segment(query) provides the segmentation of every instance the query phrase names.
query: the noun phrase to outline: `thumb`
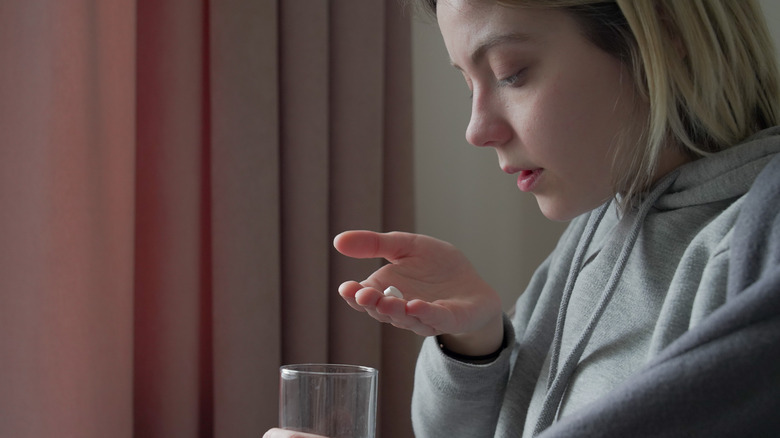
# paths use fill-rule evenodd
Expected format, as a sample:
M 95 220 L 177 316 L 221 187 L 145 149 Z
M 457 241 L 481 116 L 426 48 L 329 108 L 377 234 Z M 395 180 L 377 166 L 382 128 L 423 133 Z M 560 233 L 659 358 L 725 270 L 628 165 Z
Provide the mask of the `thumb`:
M 411 251 L 414 242 L 417 236 L 413 234 L 400 232 L 380 233 L 363 230 L 353 230 L 340 233 L 334 239 L 334 247 L 341 253 L 347 256 L 355 258 L 384 258 L 391 261 L 405 257 Z

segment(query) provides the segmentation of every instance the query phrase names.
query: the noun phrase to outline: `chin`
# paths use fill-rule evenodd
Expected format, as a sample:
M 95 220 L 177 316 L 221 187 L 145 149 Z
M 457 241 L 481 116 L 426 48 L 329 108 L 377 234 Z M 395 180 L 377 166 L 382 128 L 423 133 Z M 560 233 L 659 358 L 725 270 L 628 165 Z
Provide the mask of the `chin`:
M 567 222 L 584 213 L 591 210 L 590 209 L 580 210 L 582 209 L 573 208 L 558 200 L 552 200 L 548 198 L 537 196 L 537 203 L 543 215 L 549 220 L 557 222 Z

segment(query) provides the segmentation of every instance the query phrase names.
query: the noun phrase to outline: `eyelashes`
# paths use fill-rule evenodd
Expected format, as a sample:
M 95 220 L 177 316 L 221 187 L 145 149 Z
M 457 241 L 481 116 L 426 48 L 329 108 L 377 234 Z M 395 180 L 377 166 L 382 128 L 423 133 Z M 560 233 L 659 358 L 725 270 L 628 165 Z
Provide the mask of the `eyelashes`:
M 516 73 L 512 75 L 496 81 L 496 88 L 511 87 L 519 87 L 523 85 L 525 81 L 526 73 L 527 68 L 523 68 Z M 470 81 L 467 81 L 469 88 L 469 99 L 473 101 L 473 94 L 474 96 L 472 85 Z
M 499 79 L 497 83 L 499 87 L 517 86 L 522 84 L 521 80 L 522 80 L 525 74 L 525 69 L 523 69 L 510 76 L 500 80 Z

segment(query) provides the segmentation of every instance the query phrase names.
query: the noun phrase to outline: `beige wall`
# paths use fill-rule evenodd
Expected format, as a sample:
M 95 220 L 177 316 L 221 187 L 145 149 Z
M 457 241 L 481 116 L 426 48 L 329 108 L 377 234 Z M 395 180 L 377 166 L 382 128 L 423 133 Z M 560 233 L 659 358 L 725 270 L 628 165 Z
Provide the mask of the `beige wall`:
M 465 253 L 484 277 L 502 296 L 505 306 L 509 306 L 523 290 L 535 268 L 552 249 L 564 225 L 551 222 L 542 216 L 532 195 L 521 193 L 516 187 L 514 177 L 501 173 L 493 150 L 471 147 L 463 138 L 470 111 L 468 91 L 461 75 L 451 67 L 439 33 L 435 25 L 416 17 L 413 24 L 413 40 L 415 140 L 416 227 L 418 231 L 453 243 Z M 777 45 L 780 48 L 780 0 L 761 0 Z

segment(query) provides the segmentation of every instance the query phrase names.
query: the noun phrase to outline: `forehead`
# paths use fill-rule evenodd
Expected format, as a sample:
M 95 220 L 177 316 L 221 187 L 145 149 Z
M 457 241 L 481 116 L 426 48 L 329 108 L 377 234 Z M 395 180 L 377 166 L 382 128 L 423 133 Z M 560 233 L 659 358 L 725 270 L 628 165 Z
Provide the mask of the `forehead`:
M 545 7 L 535 7 L 503 5 L 496 0 L 439 0 L 437 4 L 436 16 L 440 26 L 444 24 L 457 22 L 460 26 L 479 27 L 487 25 L 498 27 L 543 27 L 537 20 L 545 20 L 545 17 L 557 13 L 563 13 L 561 8 Z
M 507 41 L 514 42 L 518 41 L 539 42 L 553 38 L 569 29 L 579 29 L 570 15 L 559 9 L 545 8 L 512 7 L 500 5 L 493 1 L 457 0 L 440 0 L 437 7 L 437 20 L 448 51 L 453 58 L 457 52 L 479 55 L 481 51 L 498 43 Z

